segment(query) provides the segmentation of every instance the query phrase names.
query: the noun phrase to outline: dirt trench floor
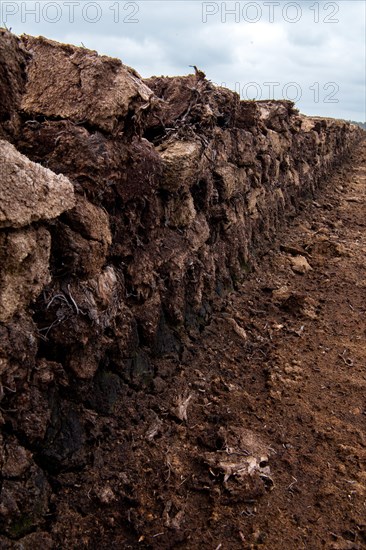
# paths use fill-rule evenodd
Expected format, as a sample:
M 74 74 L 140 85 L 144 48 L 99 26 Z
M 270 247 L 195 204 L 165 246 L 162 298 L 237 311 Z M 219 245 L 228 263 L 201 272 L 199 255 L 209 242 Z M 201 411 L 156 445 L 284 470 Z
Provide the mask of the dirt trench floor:
M 85 468 L 51 473 L 48 478 L 54 492 L 47 525 L 43 529 L 50 548 L 145 549 L 271 550 L 366 549 L 366 233 L 366 143 L 365 139 L 312 202 L 304 202 L 301 214 L 289 221 L 272 246 L 243 284 L 216 307 L 211 323 L 200 333 L 190 333 L 183 356 L 156 360 L 153 384 L 144 390 L 120 385 L 121 397 L 115 392 L 113 409 L 103 402 L 100 415 L 90 410 L 90 431 Z M 113 373 L 100 384 L 108 384 L 116 378 Z

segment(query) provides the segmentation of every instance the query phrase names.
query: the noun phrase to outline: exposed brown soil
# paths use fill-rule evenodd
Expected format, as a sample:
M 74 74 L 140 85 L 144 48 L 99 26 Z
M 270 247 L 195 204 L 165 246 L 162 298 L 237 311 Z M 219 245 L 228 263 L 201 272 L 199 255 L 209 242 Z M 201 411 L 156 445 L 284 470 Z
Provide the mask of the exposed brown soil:
M 218 313 L 191 350 L 192 355 L 182 367 L 182 383 L 193 396 L 187 411 L 187 426 L 180 426 L 179 436 L 185 443 L 159 439 L 166 446 L 170 490 L 170 497 L 181 512 L 188 537 L 182 548 L 349 549 L 366 548 L 366 441 L 365 434 L 366 414 L 365 391 L 366 382 L 365 311 L 366 268 L 364 259 L 366 250 L 365 215 L 366 179 L 366 148 L 364 142 L 350 159 L 354 166 L 341 169 L 314 203 L 288 225 L 258 268 Z M 230 477 L 225 484 L 219 469 L 207 467 L 218 457 L 225 457 L 235 450 L 244 453 L 231 455 L 232 461 L 239 463 L 247 450 L 251 454 L 248 430 L 267 447 L 270 480 L 263 476 L 261 483 Z M 153 542 L 153 527 L 146 538 L 146 547 L 173 548 L 168 528 L 157 521 L 160 542 Z M 290 261 L 300 255 L 306 258 L 312 269 L 304 274 L 294 273 Z M 201 455 L 210 456 L 205 469 L 204 461 L 195 470 L 191 464 Z M 242 434 L 243 447 L 235 443 L 238 434 Z M 234 330 L 238 325 L 245 330 L 246 337 Z M 195 381 L 191 379 L 192 366 L 195 370 Z
M 242 102 L 238 96 L 197 76 L 141 80 L 134 70 L 88 50 L 28 37 L 20 39 L 0 28 L 0 147 L 2 207 L 0 241 L 0 549 L 202 549 L 366 549 L 366 514 L 364 359 L 365 225 L 366 163 L 365 140 L 352 150 L 362 131 L 342 121 L 304 117 L 288 101 Z
M 272 248 L 236 292 L 217 305 L 210 324 L 199 336 L 191 334 L 182 362 L 167 358 L 156 360 L 154 384 L 146 391 L 124 391 L 124 402 L 116 402 L 118 391 L 113 373 L 99 380 L 100 392 L 88 397 L 99 414 L 90 410 L 89 442 L 99 443 L 92 463 L 84 468 L 74 467 L 50 477 L 58 512 L 49 514 L 49 532 L 29 534 L 23 541 L 44 541 L 47 548 L 56 548 L 243 549 L 361 549 L 366 547 L 365 398 L 365 251 L 366 146 L 364 141 L 323 190 L 279 235 Z M 64 421 L 69 423 L 69 432 L 75 431 L 75 410 L 64 411 Z
M 289 223 L 256 270 L 213 316 L 212 321 L 190 348 L 173 379 L 164 375 L 174 367 L 161 361 L 156 365 L 161 377 L 140 412 L 144 419 L 130 435 L 130 445 L 101 450 L 101 460 L 112 462 L 114 452 L 127 452 L 126 470 L 120 477 L 143 496 L 144 504 L 135 508 L 132 501 L 127 515 L 112 502 L 115 489 L 106 478 L 104 488 L 81 485 L 80 494 L 95 500 L 111 499 L 104 510 L 115 530 L 110 539 L 115 548 L 268 549 L 366 549 L 366 493 L 365 314 L 366 264 L 365 202 L 366 192 L 366 147 L 364 141 L 350 158 L 350 164 L 339 170 L 313 203 L 305 206 L 302 214 Z M 312 268 L 304 274 L 293 272 L 292 261 L 302 255 Z M 258 470 L 246 476 L 248 455 L 262 461 Z

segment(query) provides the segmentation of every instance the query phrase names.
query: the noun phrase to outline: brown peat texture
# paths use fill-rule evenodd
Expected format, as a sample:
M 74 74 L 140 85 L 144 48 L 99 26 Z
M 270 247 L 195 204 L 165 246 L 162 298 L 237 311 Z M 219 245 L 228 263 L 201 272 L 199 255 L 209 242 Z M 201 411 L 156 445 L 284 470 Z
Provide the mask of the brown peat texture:
M 365 218 L 366 164 L 364 132 L 345 121 L 302 116 L 289 101 L 243 101 L 228 89 L 217 87 L 198 73 L 182 77 L 153 77 L 145 80 L 121 62 L 81 48 L 0 30 L 0 504 L 0 548 L 197 549 L 361 549 L 366 547 L 365 324 Z

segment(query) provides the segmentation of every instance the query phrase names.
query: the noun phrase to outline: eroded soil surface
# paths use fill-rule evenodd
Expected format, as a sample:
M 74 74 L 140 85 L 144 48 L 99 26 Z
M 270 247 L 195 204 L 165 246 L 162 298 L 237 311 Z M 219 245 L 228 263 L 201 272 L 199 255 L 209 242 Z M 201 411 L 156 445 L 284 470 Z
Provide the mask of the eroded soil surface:
M 172 366 L 160 362 L 151 403 L 155 418 L 150 415 L 144 427 L 137 426 L 130 450 L 141 468 L 139 477 L 129 480 L 145 497 L 145 506 L 131 507 L 123 524 L 126 534 L 121 538 L 115 525 L 114 547 L 123 542 L 124 548 L 187 548 L 234 549 L 239 548 L 292 549 L 366 549 L 366 405 L 365 401 L 366 371 L 365 323 L 366 263 L 365 199 L 366 195 L 366 151 L 365 140 L 353 154 L 348 165 L 340 169 L 312 204 L 304 204 L 303 212 L 289 223 L 255 271 L 214 315 L 212 322 L 197 340 L 191 344 L 174 381 L 164 375 Z M 119 522 L 122 517 L 118 511 L 114 521 Z
M 344 165 L 323 188 L 312 202 L 304 202 L 301 214 L 289 221 L 269 251 L 248 274 L 247 281 L 217 305 L 210 324 L 201 332 L 192 330 L 186 338 L 184 355 L 155 360 L 153 382 L 142 389 L 122 382 L 113 371 L 97 378 L 93 394 L 87 388 L 74 395 L 67 389 L 70 406 L 63 413 L 62 437 L 71 441 L 55 439 L 60 448 L 77 439 L 77 404 L 83 399 L 88 417 L 88 433 L 83 444 L 65 469 L 47 467 L 47 483 L 53 489 L 47 523 L 18 542 L 0 538 L 0 548 L 51 548 L 146 549 L 208 549 L 212 550 L 261 549 L 275 550 L 366 549 L 366 397 L 365 297 L 366 289 L 366 247 L 365 210 L 366 188 L 366 141 L 362 142 Z M 21 468 L 21 457 L 14 458 L 9 476 L 17 465 Z M 29 491 L 39 491 L 37 478 Z M 45 465 L 36 457 L 41 468 Z

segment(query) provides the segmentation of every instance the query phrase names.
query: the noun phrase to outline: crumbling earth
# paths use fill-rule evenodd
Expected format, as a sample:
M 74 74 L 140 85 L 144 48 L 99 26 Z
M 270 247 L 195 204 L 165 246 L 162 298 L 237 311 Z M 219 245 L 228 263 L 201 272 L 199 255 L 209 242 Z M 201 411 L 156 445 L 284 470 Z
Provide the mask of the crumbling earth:
M 237 291 L 217 303 L 210 325 L 188 345 L 182 360 L 165 358 L 153 362 L 157 374 L 151 387 L 143 391 L 129 390 L 121 381 L 117 387 L 115 374 L 101 376 L 96 382 L 94 395 L 84 396 L 90 403 L 87 439 L 78 464 L 48 474 L 48 481 L 39 477 L 37 483 L 51 483 L 54 499 L 41 530 L 22 539 L 22 545 L 3 540 L 2 548 L 30 548 L 34 541 L 48 548 L 134 548 L 169 549 L 173 548 L 272 549 L 361 549 L 366 547 L 365 400 L 365 250 L 366 147 L 364 141 L 311 204 L 304 203 L 302 213 L 288 223 L 262 261 Z M 18 476 L 27 470 L 28 452 L 13 455 L 11 443 L 6 451 L 5 475 Z M 77 395 L 63 415 L 65 437 L 77 430 Z M 293 259 L 304 257 L 311 269 L 298 274 Z M 88 460 L 89 446 L 94 446 L 93 461 Z M 38 376 L 48 376 L 40 370 Z
M 364 212 L 366 167 L 365 141 L 359 130 L 345 122 L 303 117 L 290 102 L 241 102 L 236 94 L 193 76 L 142 80 L 136 72 L 123 64 L 84 49 L 29 37 L 18 38 L 0 29 L 0 146 L 2 206 L 0 224 L 0 376 L 0 469 L 0 548 L 232 549 L 249 548 L 359 549 L 366 547 L 365 498 L 364 304 L 365 276 Z M 98 94 L 105 85 L 107 93 L 104 104 Z
M 366 147 L 364 141 L 311 204 L 304 203 L 302 213 L 289 222 L 278 236 L 272 249 L 238 290 L 217 304 L 210 324 L 188 346 L 182 361 L 165 359 L 154 362 L 158 375 L 147 393 L 138 392 L 118 405 L 133 424 L 120 425 L 101 415 L 91 415 L 91 429 L 100 442 L 97 461 L 82 472 L 68 472 L 59 477 L 58 500 L 64 503 L 53 531 L 67 548 L 81 543 L 85 547 L 141 548 L 304 549 L 361 549 L 366 547 L 365 402 L 365 261 Z M 311 269 L 298 274 L 293 259 L 304 257 Z M 119 466 L 123 455 L 123 471 Z

